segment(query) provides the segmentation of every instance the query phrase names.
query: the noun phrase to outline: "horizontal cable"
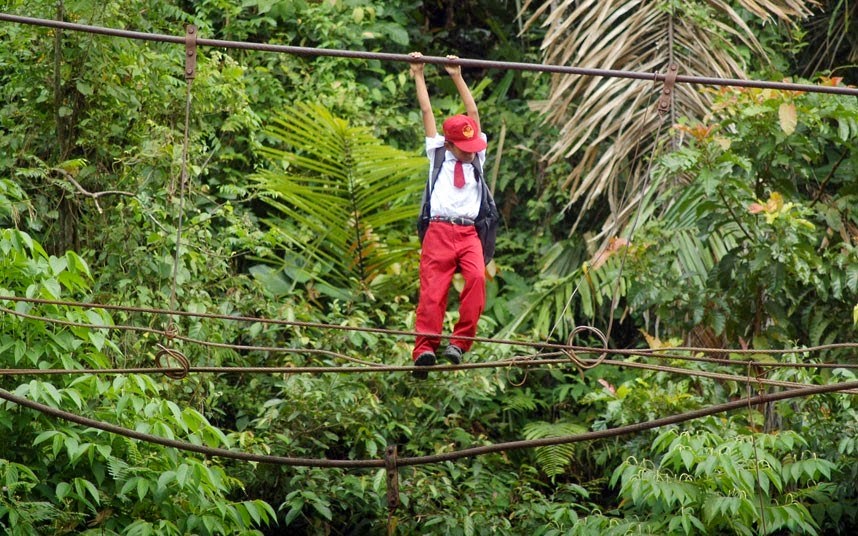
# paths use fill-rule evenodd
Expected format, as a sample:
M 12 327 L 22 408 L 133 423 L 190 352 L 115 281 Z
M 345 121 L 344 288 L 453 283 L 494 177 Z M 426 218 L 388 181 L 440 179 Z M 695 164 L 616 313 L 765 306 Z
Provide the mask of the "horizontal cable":
M 88 368 L 70 369 L 35 369 L 13 368 L 0 369 L 0 376 L 34 376 L 89 375 L 160 374 L 170 375 L 175 374 L 202 373 L 225 374 L 275 374 L 282 375 L 305 374 L 336 374 L 412 372 L 418 369 L 413 366 L 377 365 L 358 367 L 322 366 L 190 366 L 181 368 L 165 367 Z M 586 364 L 604 364 L 608 366 L 634 368 L 679 375 L 701 377 L 717 380 L 744 383 L 750 382 L 762 385 L 790 388 L 801 388 L 818 384 L 812 384 L 770 379 L 762 377 L 753 377 L 628 361 L 584 359 L 580 361 Z M 554 354 L 539 354 L 543 359 L 528 358 L 488 361 L 455 365 L 436 365 L 431 368 L 431 372 L 449 372 L 453 371 L 492 368 L 535 368 L 565 366 L 573 363 L 565 359 L 553 359 L 545 358 L 551 355 L 563 356 L 562 352 Z M 850 394 L 858 394 L 857 390 L 844 392 Z
M 588 76 L 663 81 L 667 78 L 666 74 L 607 69 L 595 69 L 556 65 L 457 58 L 453 59 L 434 56 L 421 56 L 419 60 L 407 54 L 384 53 L 269 44 L 249 42 L 196 38 L 196 44 L 201 46 L 283 53 L 300 56 L 325 56 L 413 63 L 455 64 L 467 67 L 508 70 L 531 71 Z M 185 37 L 108 28 L 81 24 L 0 13 L 0 20 L 23 24 L 141 40 L 185 44 Z M 705 85 L 763 88 L 858 96 L 858 88 L 827 86 L 779 82 L 679 75 L 675 77 L 676 82 Z
M 737 365 L 780 368 L 858 368 L 857 363 L 788 363 L 692 356 L 679 356 L 665 353 L 671 351 L 721 354 L 725 353 L 746 355 L 806 353 L 837 349 L 858 349 L 858 343 L 838 343 L 791 349 L 767 349 L 763 350 L 693 347 L 667 347 L 656 349 L 615 349 L 500 339 L 464 336 L 459 338 L 480 342 L 554 350 L 575 353 L 597 353 L 609 355 L 637 356 L 668 360 L 680 360 L 711 363 L 733 366 Z M 197 313 L 173 310 L 30 298 L 0 295 L 0 301 L 9 301 L 154 314 L 183 316 L 197 318 L 214 319 L 320 329 L 339 330 L 411 336 L 439 336 L 435 334 L 408 331 L 269 319 L 258 317 L 236 316 L 213 313 Z M 328 350 L 256 346 L 214 342 L 197 339 L 154 328 L 124 325 L 97 325 L 52 318 L 20 312 L 0 306 L 0 312 L 28 319 L 77 328 L 134 331 L 159 335 L 164 337 L 202 346 L 243 351 L 254 351 L 274 353 L 301 353 L 326 355 L 374 366 L 376 365 Z
M 610 429 L 559 437 L 507 442 L 470 448 L 433 455 L 397 458 L 397 466 L 415 466 L 450 461 L 493 453 L 580 442 L 623 436 L 745 407 L 789 399 L 858 388 L 858 381 L 807 387 L 740 399 L 658 419 Z M 0 397 L 12 403 L 38 411 L 49 416 L 134 439 L 186 451 L 232 459 L 278 465 L 330 468 L 376 468 L 385 467 L 385 459 L 373 459 L 341 460 L 262 455 L 199 445 L 184 441 L 174 440 L 135 431 L 109 423 L 88 418 L 42 404 L 0 389 Z
M 514 450 L 598 440 L 632 434 L 737 409 L 789 399 L 854 389 L 858 388 L 858 381 L 846 382 L 801 388 L 740 399 L 650 421 L 603 430 L 561 437 L 515 441 L 464 449 L 438 455 L 397 458 L 397 466 L 421 465 Z
M 198 339 L 181 335 L 165 330 L 161 330 L 154 328 L 118 324 L 114 325 L 104 325 L 90 324 L 23 313 L 0 306 L 0 312 L 32 320 L 69 327 L 92 329 L 127 331 L 139 332 L 160 335 L 167 339 L 173 339 L 202 346 L 226 349 L 275 353 L 297 353 L 318 354 L 351 360 L 349 356 L 328 350 L 320 349 L 274 347 L 220 343 Z
M 286 457 L 267 455 L 260 455 L 198 445 L 188 442 L 165 438 L 132 430 L 109 423 L 92 419 L 42 404 L 13 394 L 0 388 L 0 397 L 12 403 L 38 411 L 49 416 L 115 434 L 149 443 L 202 454 L 208 456 L 217 456 L 239 460 L 280 465 L 285 465 L 315 467 L 340 467 L 347 468 L 384 466 L 384 460 L 334 460 Z
M 772 386 L 790 388 L 801 388 L 817 384 L 810 384 L 780 380 L 776 380 L 760 377 L 755 377 L 741 376 L 730 374 L 697 370 L 636 362 L 609 360 L 603 360 L 602 364 L 613 366 L 644 369 L 673 374 L 702 377 L 724 381 L 731 381 L 743 383 L 753 383 Z M 858 394 L 858 390 L 844 390 L 843 393 L 854 394 Z
M 115 310 L 125 312 L 164 315 L 254 323 L 292 327 L 321 329 L 408 336 L 415 336 L 419 334 L 437 336 L 437 334 L 423 333 L 402 330 L 329 324 L 314 322 L 293 321 L 258 317 L 232 315 L 216 313 L 198 313 L 187 311 L 93 303 L 56 300 L 0 295 L 0 301 L 8 300 L 8 301 L 94 309 Z M 528 345 L 524 342 L 486 339 L 475 338 L 469 338 L 477 341 Z M 97 326 L 102 329 L 111 329 L 111 326 Z M 7 310 L 11 314 L 22 315 L 15 311 Z M 561 345 L 555 345 L 559 347 L 566 347 Z

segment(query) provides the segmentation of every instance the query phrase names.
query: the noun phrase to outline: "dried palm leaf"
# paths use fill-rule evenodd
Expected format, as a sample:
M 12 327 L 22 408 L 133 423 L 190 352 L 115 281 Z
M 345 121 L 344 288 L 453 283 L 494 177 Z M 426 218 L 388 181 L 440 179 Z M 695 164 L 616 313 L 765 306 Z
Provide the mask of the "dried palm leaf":
M 666 2 L 647 0 L 567 0 L 544 2 L 525 23 L 525 29 L 541 21 L 547 30 L 542 46 L 546 63 L 597 69 L 609 69 L 664 73 L 671 62 L 677 63 L 682 74 L 710 77 L 743 78 L 745 65 L 737 45 L 746 47 L 765 60 L 765 51 L 739 13 L 725 0 Z M 613 214 L 597 238 L 613 235 L 633 212 L 630 208 L 641 196 L 635 193 L 630 201 L 621 191 L 621 183 L 630 192 L 638 192 L 644 180 L 645 155 L 652 154 L 657 140 L 653 138 L 663 122 L 654 112 L 654 97 L 661 88 L 650 82 L 617 78 L 578 77 L 559 74 L 553 76 L 549 98 L 544 108 L 546 121 L 560 127 L 560 135 L 546 156 L 549 162 L 574 158 L 576 165 L 562 187 L 570 192 L 567 208 L 580 202 L 578 219 L 570 232 L 574 232 L 586 212 L 606 195 Z M 817 0 L 738 0 L 738 4 L 756 17 L 789 21 L 809 16 Z M 695 87 L 679 83 L 673 95 L 671 122 L 679 114 L 694 118 L 703 118 L 711 106 L 709 98 Z
M 805 53 L 805 67 L 804 74 L 808 76 L 823 70 L 835 70 L 838 64 L 842 65 L 841 69 L 852 69 L 852 81 L 857 77 L 855 67 L 858 62 L 858 7 L 858 1 L 838 0 L 826 0 L 824 9 L 810 18 L 805 26 L 808 36 L 808 46 Z

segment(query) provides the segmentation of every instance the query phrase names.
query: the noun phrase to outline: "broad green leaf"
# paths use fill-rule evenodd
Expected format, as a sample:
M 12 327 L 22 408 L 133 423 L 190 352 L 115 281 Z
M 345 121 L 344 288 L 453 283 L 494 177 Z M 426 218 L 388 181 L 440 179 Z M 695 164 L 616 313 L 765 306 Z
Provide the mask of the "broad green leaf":
M 63 501 L 68 495 L 72 490 L 72 486 L 66 482 L 61 482 L 57 484 L 55 492 L 56 496 L 59 501 Z
M 320 501 L 314 501 L 311 503 L 315 510 L 326 519 L 330 522 L 332 519 L 332 513 L 329 507 L 324 503 Z

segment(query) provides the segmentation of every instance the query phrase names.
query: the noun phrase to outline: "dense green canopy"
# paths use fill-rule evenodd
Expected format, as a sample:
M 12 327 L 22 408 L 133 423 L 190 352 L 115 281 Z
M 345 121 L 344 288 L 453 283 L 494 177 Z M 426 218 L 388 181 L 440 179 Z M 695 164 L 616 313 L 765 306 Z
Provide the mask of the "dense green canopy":
M 432 371 L 427 382 L 381 366 L 409 367 L 420 247 L 414 225 L 427 171 L 422 124 L 407 63 L 200 47 L 196 75 L 187 93 L 184 45 L 147 42 L 3 21 L 0 32 L 0 394 L 28 399 L 33 408 L 0 399 L 0 532 L 7 534 L 315 534 L 852 534 L 858 525 L 858 415 L 852 391 L 754 405 L 636 433 L 575 442 L 570 439 L 791 388 L 856 381 L 854 336 L 858 318 L 858 99 L 821 93 L 680 85 L 667 115 L 655 113 L 659 84 L 512 70 L 464 68 L 490 143 L 486 173 L 503 218 L 477 342 L 460 369 Z M 0 13 L 178 36 L 192 23 L 201 37 L 298 46 L 495 60 L 660 72 L 675 60 L 683 74 L 748 78 L 833 86 L 857 85 L 856 2 L 785 0 L 615 0 L 420 2 L 265 0 L 183 2 L 170 0 L 4 0 Z M 443 455 L 484 445 L 547 439 L 541 446 L 384 469 L 385 453 L 395 444 L 399 459 Z M 440 66 L 428 65 L 427 80 L 437 118 L 463 111 L 454 87 Z M 269 463 L 274 457 L 367 462 L 361 468 Z M 257 462 L 205 454 L 209 448 L 257 456 Z M 159 443 L 126 437 L 110 426 L 164 439 Z M 397 475 L 399 506 L 388 502 L 392 474 Z M 445 332 L 457 318 L 453 294 Z

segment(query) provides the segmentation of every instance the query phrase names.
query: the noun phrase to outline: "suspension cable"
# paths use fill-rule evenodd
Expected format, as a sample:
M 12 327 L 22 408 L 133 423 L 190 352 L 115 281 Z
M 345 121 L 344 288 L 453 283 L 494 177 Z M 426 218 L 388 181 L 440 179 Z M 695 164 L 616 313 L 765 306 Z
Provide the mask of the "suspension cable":
M 605 336 L 600 335 L 605 344 L 601 347 L 593 347 L 478 337 L 462 337 L 472 341 L 559 351 L 573 358 L 575 352 L 584 353 L 647 357 L 658 359 L 692 361 L 737 366 L 751 364 L 760 367 L 789 368 L 858 368 L 858 363 L 815 363 L 809 362 L 787 363 L 670 354 L 670 352 L 683 352 L 698 354 L 773 355 L 819 352 L 830 350 L 858 349 L 858 343 L 837 343 L 789 349 L 762 349 L 687 347 L 665 347 L 657 349 L 629 349 L 607 348 Z M 183 311 L 66 301 L 0 295 L 0 300 L 68 306 L 161 314 L 236 321 L 266 323 L 295 327 L 377 333 L 403 336 L 433 335 L 420 332 L 330 324 L 269 319 L 258 317 L 234 316 L 215 313 L 195 313 Z M 153 328 L 118 324 L 110 325 L 98 325 L 59 319 L 25 313 L 0 306 L 0 312 L 23 318 L 71 327 L 95 329 L 133 331 L 170 337 L 189 343 L 213 348 L 278 353 L 310 353 L 326 355 L 366 364 L 370 363 L 327 350 L 317 349 L 273 347 L 220 343 L 197 339 Z M 598 335 L 602 333 L 597 329 L 587 326 L 579 326 L 580 329 L 591 330 Z
M 783 400 L 858 388 L 858 380 L 831 384 L 814 386 L 739 399 L 657 419 L 610 429 L 593 431 L 575 435 L 529 440 L 512 441 L 474 447 L 433 455 L 397 458 L 397 466 L 416 466 L 456 460 L 500 452 L 597 440 L 627 435 L 746 407 Z M 39 403 L 0 389 L 0 397 L 12 403 L 38 411 L 49 416 L 145 442 L 202 454 L 238 460 L 280 465 L 327 468 L 376 468 L 385 467 L 385 459 L 358 459 L 352 460 L 320 459 L 256 454 L 194 444 L 184 441 L 169 439 L 140 432 L 109 423 L 92 419 Z
M 623 70 L 583 68 L 571 66 L 457 58 L 453 59 L 434 56 L 420 56 L 419 61 L 423 63 L 460 65 L 466 67 L 545 72 L 586 76 L 664 81 L 668 75 Z M 407 54 L 385 53 L 267 44 L 250 42 L 197 38 L 196 43 L 201 46 L 283 53 L 299 56 L 323 56 L 414 63 L 415 58 Z M 0 20 L 17 23 L 149 41 L 175 43 L 185 43 L 184 37 L 178 36 L 117 29 L 0 13 Z M 678 75 L 675 82 L 707 85 L 762 88 L 858 96 L 858 88 L 779 82 Z
M 271 374 L 284 375 L 337 373 L 335 374 L 412 372 L 417 368 L 412 366 L 384 365 L 369 365 L 358 367 L 324 366 L 191 366 L 180 361 L 180 367 L 167 367 L 158 362 L 157 367 L 91 368 L 65 369 L 0 369 L 0 376 L 114 375 L 139 374 L 163 374 L 173 379 L 180 379 L 192 374 Z M 678 375 L 741 383 L 752 380 L 760 384 L 788 388 L 802 388 L 818 384 L 769 379 L 762 377 L 754 377 L 638 362 L 606 359 L 584 359 L 572 363 L 577 366 L 581 363 L 588 365 L 597 363 L 615 367 L 633 368 Z M 493 368 L 504 368 L 508 370 L 514 368 L 527 369 L 545 367 L 556 367 L 565 365 L 568 361 L 562 358 L 562 351 L 531 356 L 522 356 L 518 358 L 451 365 L 439 365 L 432 370 L 440 372 Z M 843 390 L 847 394 L 858 394 L 857 390 Z

